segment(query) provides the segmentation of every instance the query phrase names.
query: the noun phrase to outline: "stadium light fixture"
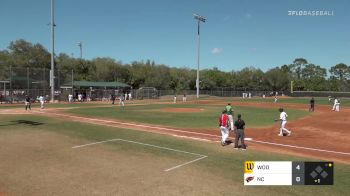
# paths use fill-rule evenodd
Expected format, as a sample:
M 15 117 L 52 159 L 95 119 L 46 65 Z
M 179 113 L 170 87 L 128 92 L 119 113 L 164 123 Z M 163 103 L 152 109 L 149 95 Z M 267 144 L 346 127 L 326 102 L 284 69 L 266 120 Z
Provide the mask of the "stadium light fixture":
M 206 18 L 202 16 L 197 14 L 193 14 L 195 20 L 199 21 L 197 22 L 198 26 L 197 25 L 198 29 L 197 35 L 198 39 L 198 48 L 197 53 L 198 51 L 197 60 L 197 74 L 196 83 L 197 97 L 198 100 L 199 96 L 199 74 L 200 58 L 200 22 L 206 22 Z
M 82 59 L 82 42 L 77 42 L 77 46 L 79 47 L 80 51 L 80 59 Z

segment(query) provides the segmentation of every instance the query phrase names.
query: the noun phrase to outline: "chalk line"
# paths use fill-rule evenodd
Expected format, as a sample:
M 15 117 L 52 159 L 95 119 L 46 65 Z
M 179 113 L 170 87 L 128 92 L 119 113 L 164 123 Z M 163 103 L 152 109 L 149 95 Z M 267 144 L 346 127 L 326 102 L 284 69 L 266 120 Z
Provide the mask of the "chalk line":
M 129 140 L 117 138 L 115 139 L 113 139 L 96 142 L 86 144 L 82 145 L 73 146 L 72 149 L 80 148 L 95 145 L 109 142 L 120 141 L 136 144 L 151 147 L 166 150 L 176 152 L 193 155 L 197 156 L 201 156 L 200 157 L 195 159 L 175 166 L 164 170 L 166 172 L 171 171 L 173 170 L 181 167 L 198 161 L 208 157 L 208 156 L 196 153 L 180 150 L 171 148 L 154 145 L 140 142 Z

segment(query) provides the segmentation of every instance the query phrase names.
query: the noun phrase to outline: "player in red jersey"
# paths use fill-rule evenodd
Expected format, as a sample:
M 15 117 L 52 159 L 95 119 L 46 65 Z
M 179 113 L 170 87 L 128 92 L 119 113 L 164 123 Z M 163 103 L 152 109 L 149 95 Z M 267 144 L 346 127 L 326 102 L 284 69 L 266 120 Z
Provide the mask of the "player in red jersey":
M 227 114 L 226 115 L 226 110 L 223 110 L 221 116 L 219 118 L 219 125 L 222 136 L 221 143 L 222 146 L 225 146 L 227 144 L 226 141 L 229 135 L 229 118 Z

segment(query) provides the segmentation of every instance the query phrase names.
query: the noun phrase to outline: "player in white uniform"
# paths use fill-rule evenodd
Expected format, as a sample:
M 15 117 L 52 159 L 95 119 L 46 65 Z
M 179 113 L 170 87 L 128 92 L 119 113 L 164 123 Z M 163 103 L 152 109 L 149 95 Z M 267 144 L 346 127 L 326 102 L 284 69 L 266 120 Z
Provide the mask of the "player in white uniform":
M 124 97 L 126 97 L 122 94 L 121 93 L 119 100 L 119 105 L 124 107 Z
M 291 135 L 291 131 L 285 128 L 287 122 L 287 118 L 288 116 L 286 112 L 285 113 L 283 108 L 281 108 L 279 109 L 280 113 L 280 117 L 279 119 L 275 119 L 275 121 L 281 121 L 280 130 L 280 134 L 279 132 L 278 136 L 284 136 L 284 134 L 287 134 L 289 136 Z
M 79 93 L 78 96 L 78 101 L 81 102 L 82 102 L 82 94 Z
M 69 94 L 68 97 L 69 102 L 71 103 L 73 100 L 73 95 L 71 94 Z
M 227 114 L 229 119 L 229 123 L 230 127 L 229 125 L 229 130 L 233 131 L 234 129 L 233 118 L 233 114 L 234 112 L 232 107 L 230 103 L 228 103 L 225 107 L 226 114 Z
M 339 112 L 340 108 L 340 103 L 338 98 L 335 98 L 334 100 L 334 104 L 332 110 L 338 112 Z
M 39 98 L 40 103 L 41 107 L 41 109 L 44 109 L 45 98 L 41 95 Z

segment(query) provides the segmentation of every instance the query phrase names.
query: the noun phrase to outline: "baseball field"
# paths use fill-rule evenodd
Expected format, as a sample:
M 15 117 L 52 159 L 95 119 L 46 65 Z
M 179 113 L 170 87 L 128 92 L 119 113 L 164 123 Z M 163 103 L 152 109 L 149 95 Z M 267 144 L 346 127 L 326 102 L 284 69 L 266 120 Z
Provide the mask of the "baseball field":
M 107 102 L 101 103 L 71 103 L 47 104 L 45 109 L 40 109 L 39 105 L 34 104 L 31 111 L 25 111 L 23 105 L 0 105 L 0 195 L 182 195 L 347 195 L 350 191 L 349 181 L 350 173 L 350 100 L 342 100 L 340 112 L 333 112 L 327 99 L 316 98 L 316 112 L 308 112 L 309 98 L 282 98 L 275 104 L 272 99 L 207 98 L 197 100 L 191 99 L 187 102 L 172 103 L 170 99 L 147 101 L 128 101 L 124 107 Z M 335 161 L 334 186 L 243 186 L 243 163 L 248 160 L 261 161 Z M 246 123 L 246 134 L 248 147 L 248 151 L 234 150 L 232 145 L 221 147 L 220 142 L 220 133 L 218 127 L 218 118 L 226 103 L 232 103 L 235 115 L 241 114 Z M 290 137 L 277 137 L 279 124 L 273 121 L 279 117 L 278 108 L 283 107 L 288 114 L 287 128 L 293 131 Z

